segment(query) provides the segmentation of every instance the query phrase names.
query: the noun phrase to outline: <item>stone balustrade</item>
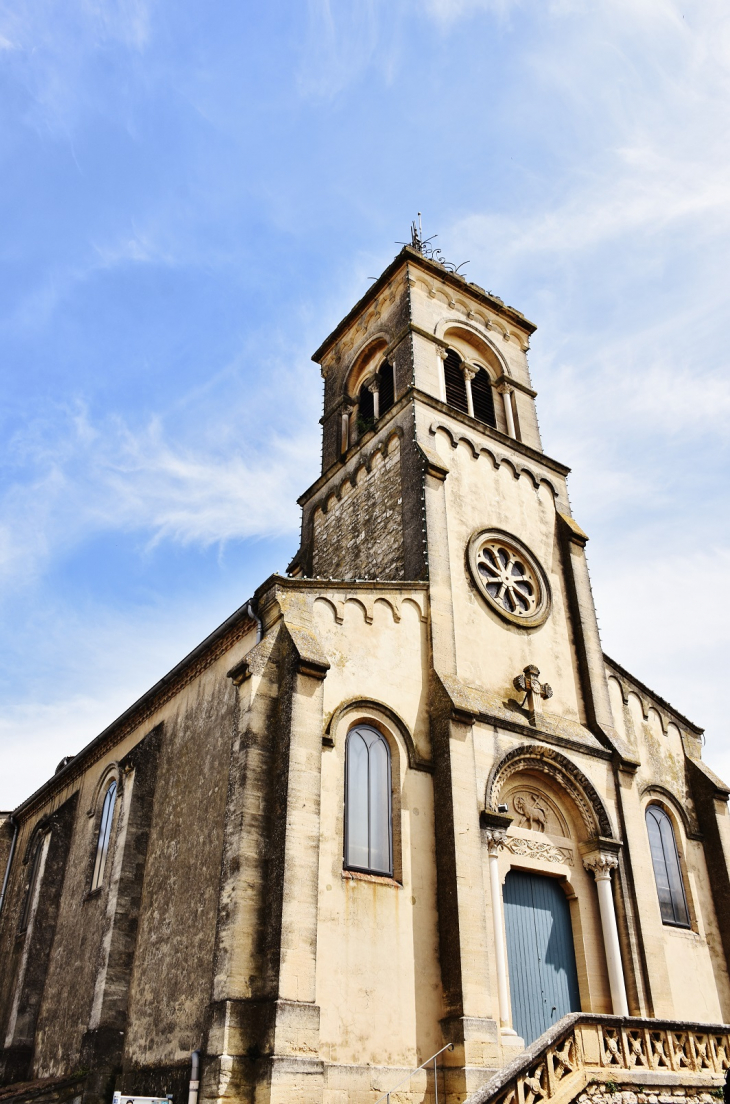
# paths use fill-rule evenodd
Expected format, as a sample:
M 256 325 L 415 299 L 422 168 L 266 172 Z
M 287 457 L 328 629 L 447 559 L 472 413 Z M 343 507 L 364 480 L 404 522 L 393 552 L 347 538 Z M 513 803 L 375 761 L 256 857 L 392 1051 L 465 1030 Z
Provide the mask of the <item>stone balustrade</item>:
M 676 1086 L 700 1090 L 717 1089 L 722 1085 L 730 1065 L 730 1025 L 713 1025 L 578 1013 L 566 1016 L 511 1063 L 467 1099 L 467 1104 L 569 1104 L 592 1082 L 602 1082 L 608 1086 L 661 1092 Z

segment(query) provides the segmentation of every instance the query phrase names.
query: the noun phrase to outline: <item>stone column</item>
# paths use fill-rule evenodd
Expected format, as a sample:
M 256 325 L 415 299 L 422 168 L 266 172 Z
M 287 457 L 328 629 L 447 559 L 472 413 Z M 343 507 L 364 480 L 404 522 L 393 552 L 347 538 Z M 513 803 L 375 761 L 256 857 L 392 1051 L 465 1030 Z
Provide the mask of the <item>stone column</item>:
M 350 446 L 350 419 L 353 407 L 347 405 L 343 407 L 341 418 L 341 433 L 340 450 L 342 455 L 346 454 Z
M 437 347 L 437 354 L 441 362 L 438 370 L 439 392 L 439 399 L 444 403 L 446 403 L 445 369 L 444 363 L 448 354 L 448 350 L 443 347 Z
M 498 814 L 483 813 L 482 824 L 487 824 L 485 835 L 488 849 L 490 885 L 492 903 L 493 925 L 497 973 L 500 1034 L 516 1037 L 516 1032 L 512 1029 L 510 1011 L 506 946 L 501 880 L 499 870 L 499 855 L 505 845 L 507 829 L 512 819 Z
M 618 856 L 614 853 L 602 849 L 592 851 L 584 856 L 583 862 L 586 869 L 594 874 L 597 887 L 602 928 L 612 1002 L 613 1015 L 629 1016 L 627 997 L 611 883 L 611 872 L 618 867 Z
M 369 390 L 373 396 L 373 412 L 374 420 L 377 421 L 380 415 L 379 408 L 379 379 L 376 377 L 372 382 L 367 385 Z
M 512 389 L 505 384 L 501 384 L 498 389 L 502 396 L 504 407 L 505 417 L 509 436 L 516 440 L 517 437 L 512 404 Z
M 301 594 L 278 592 L 277 600 L 285 622 L 282 658 L 288 669 L 279 683 L 277 748 L 274 761 L 274 819 L 278 822 L 268 848 L 271 890 L 267 940 L 272 989 L 265 1046 L 268 1085 L 260 1081 L 255 1094 L 256 1104 L 276 1104 L 293 1098 L 300 1104 L 320 1104 L 323 1090 L 323 1065 L 319 1055 L 320 1010 L 316 1003 L 316 983 L 323 701 L 323 682 L 330 665 L 307 621 L 306 604 Z M 270 613 L 262 600 L 260 608 L 265 627 Z
M 477 368 L 463 363 L 462 368 L 464 377 L 468 410 L 467 411 L 470 417 L 474 418 L 474 409 L 471 382 L 478 372 Z

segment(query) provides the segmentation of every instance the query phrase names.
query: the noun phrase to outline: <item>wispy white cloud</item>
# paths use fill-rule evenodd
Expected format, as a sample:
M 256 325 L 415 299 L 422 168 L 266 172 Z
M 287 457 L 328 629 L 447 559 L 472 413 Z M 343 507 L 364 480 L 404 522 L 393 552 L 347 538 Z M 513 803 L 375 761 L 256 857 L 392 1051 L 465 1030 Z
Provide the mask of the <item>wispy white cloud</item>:
M 263 451 L 255 442 L 246 443 L 245 408 L 232 412 L 233 425 L 219 427 L 225 447 L 218 449 L 210 442 L 187 444 L 174 440 L 159 418 L 136 430 L 118 418 L 94 424 L 84 410 L 75 411 L 60 427 L 39 426 L 16 441 L 15 454 L 25 474 L 8 487 L 2 501 L 2 523 L 0 527 L 0 576 L 10 588 L 35 577 L 48 561 L 96 534 L 117 531 L 135 533 L 150 547 L 165 541 L 204 547 L 237 539 L 296 533 L 300 515 L 295 499 L 302 489 L 302 473 L 308 466 L 314 474 L 317 452 L 316 433 L 311 427 L 288 434 L 273 430 Z M 231 433 L 239 438 L 239 444 L 231 443 Z
M 522 0 L 427 0 L 422 11 L 442 25 L 454 24 L 463 19 L 485 13 L 502 18 L 512 9 L 520 5 Z

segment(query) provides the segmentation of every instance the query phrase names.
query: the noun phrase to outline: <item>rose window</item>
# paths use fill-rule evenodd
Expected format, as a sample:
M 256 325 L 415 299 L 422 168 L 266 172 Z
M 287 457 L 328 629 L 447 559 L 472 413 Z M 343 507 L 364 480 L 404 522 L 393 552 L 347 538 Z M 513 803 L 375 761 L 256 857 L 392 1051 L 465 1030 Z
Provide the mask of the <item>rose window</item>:
M 514 538 L 495 530 L 487 530 L 476 534 L 472 539 L 469 550 L 469 560 L 472 574 L 482 594 L 501 616 L 513 622 L 528 627 L 541 623 L 549 612 L 550 599 L 547 578 L 538 562 L 528 549 Z

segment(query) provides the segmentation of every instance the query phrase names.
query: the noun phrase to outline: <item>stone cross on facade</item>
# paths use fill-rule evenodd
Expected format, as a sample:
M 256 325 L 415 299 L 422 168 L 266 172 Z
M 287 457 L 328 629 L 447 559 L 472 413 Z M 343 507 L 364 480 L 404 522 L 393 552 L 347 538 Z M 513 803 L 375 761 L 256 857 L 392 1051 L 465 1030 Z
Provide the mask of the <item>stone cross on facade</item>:
M 552 687 L 546 682 L 539 682 L 540 671 L 535 665 L 531 664 L 523 668 L 523 673 L 513 679 L 514 687 L 525 692 L 525 698 L 523 702 L 530 714 L 530 719 L 534 722 L 536 715 L 542 713 L 542 699 L 547 700 L 553 696 Z

